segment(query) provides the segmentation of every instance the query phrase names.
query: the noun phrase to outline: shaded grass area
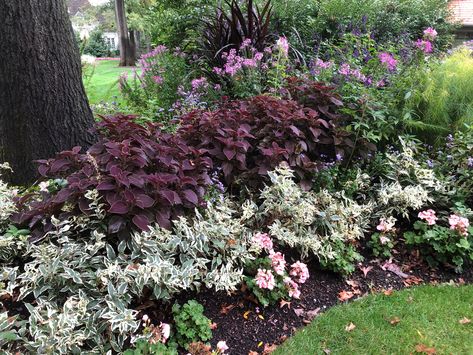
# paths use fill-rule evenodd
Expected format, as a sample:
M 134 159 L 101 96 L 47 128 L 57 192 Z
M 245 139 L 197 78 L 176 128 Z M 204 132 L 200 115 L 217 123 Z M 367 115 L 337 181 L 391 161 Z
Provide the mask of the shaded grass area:
M 121 102 L 118 81 L 119 78 L 122 73 L 126 72 L 130 74 L 133 68 L 125 67 L 118 67 L 119 62 L 115 60 L 104 60 L 102 61 L 97 61 L 95 69 L 88 71 L 84 78 L 84 83 L 89 101 L 90 104 L 96 104 L 102 101 L 109 102 L 114 101 Z
M 424 346 L 428 349 L 434 348 L 437 354 L 473 354 L 473 323 L 461 324 L 460 320 L 466 318 L 473 320 L 473 286 L 456 287 L 443 285 L 435 287 L 431 286 L 424 286 L 393 293 L 390 297 L 383 294 L 372 295 L 348 304 L 334 307 L 314 320 L 312 324 L 297 332 L 295 336 L 287 340 L 274 354 L 278 355 L 313 354 L 354 354 L 414 354 Z M 356 327 L 348 332 L 346 328 L 352 322 Z

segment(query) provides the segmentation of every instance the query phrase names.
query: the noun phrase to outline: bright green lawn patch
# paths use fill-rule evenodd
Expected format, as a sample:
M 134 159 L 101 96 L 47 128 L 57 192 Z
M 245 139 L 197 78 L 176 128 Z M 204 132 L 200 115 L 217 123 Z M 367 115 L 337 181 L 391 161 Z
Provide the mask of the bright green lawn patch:
M 108 102 L 113 101 L 121 102 L 118 84 L 118 80 L 120 75 L 125 72 L 131 73 L 132 69 L 118 66 L 119 62 L 115 60 L 105 60 L 103 61 L 97 61 L 92 76 L 84 78 L 84 83 L 90 104 L 96 104 L 102 101 Z M 117 95 L 118 99 L 115 98 Z
M 329 349 L 332 354 L 407 354 L 416 353 L 415 348 L 420 344 L 435 348 L 438 354 L 473 354 L 473 323 L 462 324 L 458 322 L 465 317 L 473 320 L 473 286 L 456 287 L 452 286 L 425 286 L 394 293 L 390 297 L 383 294 L 372 295 L 349 304 L 335 307 L 320 316 L 310 325 L 301 330 L 278 349 L 274 355 L 324 354 L 324 349 Z M 357 327 L 350 332 L 344 330 L 351 322 Z M 397 316 L 400 323 L 393 325 L 389 322 Z

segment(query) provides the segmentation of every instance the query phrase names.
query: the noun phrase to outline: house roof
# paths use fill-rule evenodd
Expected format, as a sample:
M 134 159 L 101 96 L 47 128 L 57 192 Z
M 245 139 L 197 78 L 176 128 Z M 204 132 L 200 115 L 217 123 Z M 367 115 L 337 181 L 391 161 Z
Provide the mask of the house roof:
M 455 20 L 458 21 L 464 25 L 469 26 L 473 26 L 473 0 L 452 0 L 449 5 L 452 10 Z
M 90 2 L 87 0 L 68 0 L 68 9 L 71 16 L 72 16 L 76 15 L 79 11 L 83 9 L 91 6 Z

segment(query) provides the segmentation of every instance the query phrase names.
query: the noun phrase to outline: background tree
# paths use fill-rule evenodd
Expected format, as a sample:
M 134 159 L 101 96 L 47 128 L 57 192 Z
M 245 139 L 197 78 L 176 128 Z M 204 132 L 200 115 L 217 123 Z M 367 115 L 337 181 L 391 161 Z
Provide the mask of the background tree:
M 50 157 L 60 151 L 69 149 L 76 145 L 85 146 L 93 143 L 94 135 L 89 130 L 93 123 L 93 116 L 88 104 L 81 76 L 80 58 L 65 2 L 56 0 L 1 0 L 0 5 L 0 31 L 2 38 L 0 42 L 0 52 L 5 55 L 0 63 L 0 161 L 9 162 L 15 171 L 10 179 L 12 183 L 23 184 L 31 182 L 36 177 L 36 169 L 33 160 Z
M 128 29 L 127 17 L 126 12 L 125 0 L 115 0 L 115 10 L 117 26 L 118 36 L 119 34 L 120 52 L 120 66 L 134 66 L 136 61 L 136 46 L 134 45 L 135 41 L 131 39 L 130 33 Z

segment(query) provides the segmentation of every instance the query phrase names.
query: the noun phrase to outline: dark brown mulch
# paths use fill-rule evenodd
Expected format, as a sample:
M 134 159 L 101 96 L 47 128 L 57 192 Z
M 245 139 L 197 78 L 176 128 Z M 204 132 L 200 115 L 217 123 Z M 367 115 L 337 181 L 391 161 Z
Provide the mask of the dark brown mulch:
M 316 264 L 309 264 L 311 275 L 310 279 L 303 285 L 301 299 L 292 301 L 288 304 L 280 304 L 265 308 L 260 307 L 246 297 L 243 292 L 237 292 L 233 295 L 205 291 L 192 297 L 204 305 L 206 315 L 216 324 L 211 342 L 214 347 L 221 340 L 225 340 L 229 348 L 229 354 L 246 355 L 251 351 L 263 353 L 265 348 L 275 344 L 279 344 L 294 333 L 297 329 L 307 324 L 318 314 L 337 304 L 343 302 L 338 299 L 340 292 L 346 291 L 354 294 L 350 301 L 370 293 L 385 291 L 388 295 L 391 291 L 426 283 L 439 283 L 452 281 L 456 283 L 473 283 L 473 270 L 470 269 L 461 274 L 457 274 L 450 270 L 444 269 L 433 270 L 413 256 L 404 256 L 405 260 L 392 262 L 400 267 L 405 275 L 400 276 L 382 268 L 384 261 L 376 260 L 367 260 L 358 266 L 356 272 L 346 279 L 339 275 L 319 270 Z M 365 277 L 362 268 L 372 267 Z

